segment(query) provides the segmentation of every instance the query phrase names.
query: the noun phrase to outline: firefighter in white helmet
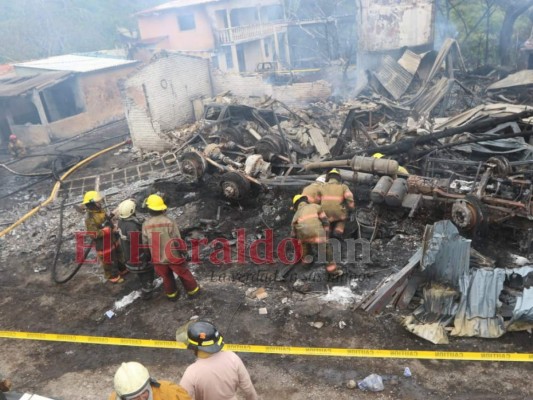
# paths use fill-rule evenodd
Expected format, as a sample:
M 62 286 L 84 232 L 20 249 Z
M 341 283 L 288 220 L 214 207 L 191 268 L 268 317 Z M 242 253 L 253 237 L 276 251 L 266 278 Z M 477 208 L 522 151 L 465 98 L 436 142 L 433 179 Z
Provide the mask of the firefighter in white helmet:
M 137 276 L 141 284 L 141 298 L 144 300 L 151 299 L 154 287 L 153 283 L 154 277 L 154 270 L 151 260 L 150 251 L 142 246 L 142 226 L 143 220 L 137 217 L 136 212 L 136 202 L 130 198 L 120 203 L 117 209 L 117 213 L 119 218 L 117 225 L 123 251 L 126 268 Z
M 114 387 L 115 391 L 109 396 L 109 400 L 192 400 L 186 390 L 180 386 L 168 381 L 157 381 L 151 377 L 147 369 L 141 364 L 137 362 L 126 362 L 121 365 L 116 372 L 114 378 Z

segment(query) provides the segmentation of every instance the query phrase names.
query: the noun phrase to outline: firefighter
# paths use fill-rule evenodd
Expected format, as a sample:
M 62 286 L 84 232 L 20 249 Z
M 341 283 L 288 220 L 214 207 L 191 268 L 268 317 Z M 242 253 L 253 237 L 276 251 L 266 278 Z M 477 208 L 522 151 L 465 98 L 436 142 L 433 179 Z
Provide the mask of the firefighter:
M 26 151 L 24 143 L 22 141 L 18 139 L 16 135 L 13 134 L 9 136 L 9 138 L 8 149 L 12 156 L 16 158 L 24 157 L 26 155 Z
M 109 396 L 109 400 L 191 400 L 191 398 L 184 388 L 168 381 L 158 381 L 152 378 L 146 368 L 141 364 L 137 362 L 127 362 L 122 364 L 115 373 L 114 380 L 114 387 L 115 391 Z
M 331 169 L 326 176 L 326 182 L 322 189 L 321 205 L 328 218 L 330 225 L 330 236 L 341 239 L 344 233 L 345 222 L 348 217 L 348 212 L 353 212 L 355 209 L 355 203 L 353 194 L 350 190 L 347 185 L 342 183 L 340 172 L 336 169 Z
M 120 247 L 119 238 L 115 231 L 111 220 L 113 216 L 112 214 L 108 215 L 104 209 L 102 204 L 103 198 L 97 191 L 89 191 L 85 193 L 82 204 L 85 206 L 86 210 L 85 224 L 87 233 L 94 235 L 93 237 L 98 259 L 104 271 L 105 278 L 110 282 L 115 284 L 124 282 L 123 276 L 128 272 L 124 264 L 122 251 Z
M 232 400 L 237 399 L 236 394 L 237 389 L 242 389 L 245 400 L 257 400 L 258 396 L 252 382 L 249 374 L 241 359 L 233 351 L 221 351 L 224 345 L 223 338 L 215 326 L 207 321 L 197 321 L 188 326 L 187 333 L 187 348 L 194 351 L 197 361 L 189 366 L 184 373 L 180 383 L 195 400 L 217 400 L 225 399 Z
M 142 221 L 135 215 L 136 207 L 136 202 L 130 199 L 127 199 L 120 203 L 117 210 L 118 216 L 118 231 L 120 235 L 121 243 L 126 267 L 131 272 L 136 274 L 141 284 L 141 298 L 146 300 L 151 298 L 153 290 L 154 270 L 150 258 L 150 252 L 142 246 Z
M 307 197 L 309 203 L 321 204 L 321 198 L 322 194 L 321 190 L 325 181 L 325 176 L 320 175 L 316 180 L 316 181 L 305 187 L 302 192 L 302 196 Z
M 342 270 L 338 268 L 333 258 L 331 247 L 328 245 L 329 225 L 328 218 L 319 204 L 310 204 L 306 196 L 299 194 L 294 196 L 293 201 L 293 206 L 296 211 L 291 224 L 291 237 L 298 239 L 302 249 L 302 259 L 305 264 L 312 264 L 314 256 L 325 257 L 326 271 L 333 276 L 339 276 L 343 274 Z
M 402 166 L 398 166 L 397 173 L 399 175 L 409 175 L 409 174 L 408 170 L 404 167 Z M 380 159 L 384 157 L 385 156 L 381 153 L 374 153 L 372 156 L 373 158 Z
M 152 194 L 145 201 L 145 205 L 148 210 L 151 217 L 143 223 L 142 230 L 143 242 L 148 243 L 151 250 L 152 261 L 155 271 L 163 280 L 164 290 L 168 300 L 175 301 L 179 298 L 179 293 L 173 273 L 177 274 L 185 289 L 190 297 L 197 295 L 200 289 L 199 285 L 187 267 L 186 260 L 182 254 L 186 249 L 178 249 L 183 242 L 178 228 L 175 222 L 165 215 L 167 207 L 160 195 Z

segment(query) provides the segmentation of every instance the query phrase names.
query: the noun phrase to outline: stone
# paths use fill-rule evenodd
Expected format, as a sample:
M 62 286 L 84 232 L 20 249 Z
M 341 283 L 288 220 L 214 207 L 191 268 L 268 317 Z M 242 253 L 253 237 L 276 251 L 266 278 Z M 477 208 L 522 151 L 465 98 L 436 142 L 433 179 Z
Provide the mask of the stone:
M 355 381 L 356 380 L 350 380 L 346 383 L 346 387 L 350 389 L 354 389 L 357 385 Z
M 268 313 L 267 308 L 259 308 L 259 314 L 262 315 L 267 315 Z

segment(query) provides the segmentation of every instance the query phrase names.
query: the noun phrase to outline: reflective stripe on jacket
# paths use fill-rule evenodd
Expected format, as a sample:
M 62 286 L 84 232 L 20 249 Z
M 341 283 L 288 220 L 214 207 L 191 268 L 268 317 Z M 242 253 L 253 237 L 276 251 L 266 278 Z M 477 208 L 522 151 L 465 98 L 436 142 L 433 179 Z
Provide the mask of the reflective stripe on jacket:
M 341 221 L 347 219 L 347 213 L 346 208 L 351 209 L 355 209 L 355 204 L 353 195 L 347 185 L 340 183 L 336 179 L 332 179 L 322 186 L 322 194 L 321 205 L 330 222 L 337 221 Z
M 294 236 L 303 242 L 308 243 L 322 243 L 326 242 L 326 233 L 325 229 L 329 224 L 326 215 L 319 204 L 309 204 L 305 202 L 301 202 L 298 206 L 298 208 L 292 220 L 292 231 Z

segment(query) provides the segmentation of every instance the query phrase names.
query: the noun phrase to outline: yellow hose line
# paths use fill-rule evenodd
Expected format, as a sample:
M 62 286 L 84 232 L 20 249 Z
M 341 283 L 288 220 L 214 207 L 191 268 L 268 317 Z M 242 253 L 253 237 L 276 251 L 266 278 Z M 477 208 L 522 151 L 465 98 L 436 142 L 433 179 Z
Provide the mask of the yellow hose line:
M 47 199 L 39 205 L 26 214 L 12 225 L 0 232 L 0 237 L 2 237 L 27 220 L 41 209 L 41 208 L 46 206 L 53 201 L 56 197 L 61 185 L 61 183 L 75 171 L 81 167 L 89 163 L 99 156 L 122 146 L 131 142 L 127 140 L 102 150 L 84 159 L 72 167 L 61 176 L 59 181 L 56 182 L 48 199 Z

